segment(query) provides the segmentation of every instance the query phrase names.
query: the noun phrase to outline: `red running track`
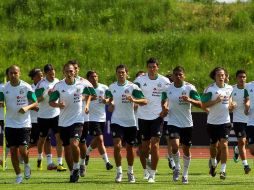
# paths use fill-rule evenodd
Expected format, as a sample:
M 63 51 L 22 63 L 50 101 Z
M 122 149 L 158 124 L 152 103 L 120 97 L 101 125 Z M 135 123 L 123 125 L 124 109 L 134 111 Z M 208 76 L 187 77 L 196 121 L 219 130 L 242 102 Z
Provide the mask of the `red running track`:
M 205 158 L 205 159 L 209 158 L 209 147 L 192 147 L 191 150 L 192 158 Z M 160 149 L 160 153 L 161 157 L 166 157 L 167 155 L 167 147 L 165 146 L 161 146 Z M 31 150 L 30 148 L 30 156 L 32 157 L 36 157 L 37 155 L 37 150 L 36 148 L 32 148 Z M 110 156 L 108 157 L 113 157 L 113 148 L 111 147 L 107 147 L 107 154 Z M 90 155 L 92 157 L 100 157 L 98 150 L 93 150 Z M 229 147 L 229 158 L 231 158 L 233 154 L 233 148 L 231 147 Z M 56 156 L 56 151 L 54 147 L 52 150 L 53 157 L 54 156 Z M 123 147 L 122 152 L 123 156 L 127 155 L 126 154 L 125 150 Z M 247 151 L 247 157 L 251 157 L 251 156 L 248 150 Z M 2 146 L 0 149 L 0 155 L 2 155 Z M 180 150 L 181 154 L 182 156 L 182 150 Z M 136 151 L 136 148 L 135 149 Z

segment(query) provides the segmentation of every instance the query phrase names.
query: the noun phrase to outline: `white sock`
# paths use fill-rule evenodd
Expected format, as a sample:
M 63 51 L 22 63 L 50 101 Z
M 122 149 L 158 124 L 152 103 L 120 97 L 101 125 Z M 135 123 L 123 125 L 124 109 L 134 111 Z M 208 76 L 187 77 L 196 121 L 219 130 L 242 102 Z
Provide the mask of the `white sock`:
M 58 157 L 57 159 L 58 165 L 62 165 L 63 163 L 62 164 L 63 158 L 62 157 Z
M 86 154 L 87 155 L 89 156 L 93 149 L 90 145 L 87 149 Z
M 179 150 L 176 154 L 172 154 L 173 159 L 175 163 L 175 169 L 180 170 L 181 169 L 180 162 L 180 154 Z
M 243 166 L 249 165 L 248 164 L 247 160 L 242 160 L 242 162 Z
M 122 173 L 122 166 L 118 166 L 120 167 L 116 167 L 117 173 Z
M 25 167 L 29 166 L 30 168 L 30 164 L 28 163 L 24 163 L 24 167 Z
M 217 162 L 216 158 L 211 158 L 211 163 L 213 167 L 216 167 L 217 166 Z
M 188 170 L 190 165 L 191 157 L 186 157 L 188 156 L 183 155 L 183 166 L 184 164 L 183 173 L 183 177 L 187 177 L 188 175 Z
M 133 166 L 128 166 L 128 173 L 133 174 Z
M 221 164 L 221 172 L 224 172 L 225 174 L 226 168 L 226 163 L 222 163 L 224 164 Z
M 175 163 L 173 158 L 171 153 L 169 156 L 168 154 L 168 159 L 170 162 L 173 169 L 175 167 Z
M 82 159 L 81 157 L 80 161 L 80 165 L 85 165 L 85 159 Z
M 79 169 L 80 167 L 79 163 L 77 162 L 78 163 L 74 163 L 73 166 L 73 170 Z
M 52 154 L 47 154 L 47 163 L 48 165 L 53 163 L 52 158 Z
M 149 160 L 151 160 L 151 154 L 149 154 L 148 157 Z
M 42 160 L 43 158 L 43 153 L 39 153 L 38 156 L 38 160 Z
M 106 152 L 105 154 L 103 154 L 101 155 L 103 160 L 104 160 L 105 164 L 109 162 L 109 160 Z
M 156 172 L 156 170 L 151 170 L 149 171 L 150 175 L 150 176 L 154 177 Z

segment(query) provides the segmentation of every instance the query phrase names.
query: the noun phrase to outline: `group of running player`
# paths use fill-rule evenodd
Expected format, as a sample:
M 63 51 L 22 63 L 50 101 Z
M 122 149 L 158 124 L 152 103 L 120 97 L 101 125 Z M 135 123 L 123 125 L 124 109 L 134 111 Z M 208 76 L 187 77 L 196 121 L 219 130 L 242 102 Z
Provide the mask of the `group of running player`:
M 154 183 L 159 157 L 159 143 L 162 135 L 167 136 L 169 165 L 173 171 L 173 181 L 179 181 L 181 171 L 179 147 L 181 143 L 183 151 L 183 160 L 182 183 L 188 185 L 188 174 L 191 158 L 192 130 L 193 124 L 191 112 L 191 106 L 193 105 L 206 111 L 208 115 L 207 122 L 207 130 L 210 140 L 210 149 L 209 172 L 211 176 L 215 176 L 218 162 L 221 161 L 220 179 L 226 179 L 226 164 L 228 156 L 228 139 L 231 127 L 229 111 L 233 111 L 233 125 L 238 141 L 239 152 L 246 175 L 251 171 L 246 159 L 246 151 L 245 147 L 248 140 L 250 152 L 254 156 L 254 86 L 252 82 L 246 84 L 246 74 L 244 70 L 238 70 L 236 74 L 237 84 L 233 86 L 228 85 L 228 72 L 220 66 L 211 71 L 210 76 L 214 81 L 201 95 L 197 92 L 195 86 L 185 81 L 185 69 L 180 66 L 174 67 L 172 77 L 168 78 L 158 74 L 159 66 L 158 62 L 154 57 L 147 60 L 147 72 L 138 72 L 133 82 L 128 81 L 128 68 L 124 65 L 117 65 L 116 70 L 117 81 L 108 86 L 99 83 L 97 71 L 87 71 L 86 79 L 79 76 L 79 63 L 74 60 L 68 61 L 63 67 L 64 79 L 59 81 L 55 76 L 55 68 L 50 64 L 44 65 L 44 77 L 41 70 L 36 68 L 30 71 L 29 75 L 33 81 L 32 86 L 20 79 L 20 67 L 13 65 L 6 70 L 8 82 L 0 86 L 0 106 L 2 111 L 6 107 L 6 118 L 0 118 L 2 127 L 5 120 L 5 133 L 7 144 L 10 149 L 12 164 L 16 174 L 16 183 L 22 183 L 23 178 L 19 164 L 22 159 L 24 163 L 24 178 L 29 180 L 31 173 L 28 155 L 29 147 L 38 146 L 38 153 L 37 168 L 42 170 L 43 149 L 47 157 L 47 170 L 67 171 L 62 162 L 63 146 L 65 158 L 70 174 L 70 182 L 75 183 L 81 177 L 85 176 L 90 153 L 93 149 L 97 148 L 105 163 L 106 170 L 111 170 L 113 166 L 109 161 L 103 139 L 103 131 L 106 120 L 105 104 L 112 114 L 110 126 L 114 145 L 114 156 L 116 168 L 115 182 L 120 183 L 123 177 L 121 149 L 125 144 L 128 167 L 127 174 L 128 180 L 131 184 L 136 181 L 133 168 L 134 158 L 134 151 L 133 146 L 138 142 L 140 159 L 144 172 L 144 178 L 150 183 Z M 53 163 L 52 159 L 50 137 L 50 129 L 56 137 L 57 165 Z M 93 137 L 89 147 L 85 146 L 88 133 Z

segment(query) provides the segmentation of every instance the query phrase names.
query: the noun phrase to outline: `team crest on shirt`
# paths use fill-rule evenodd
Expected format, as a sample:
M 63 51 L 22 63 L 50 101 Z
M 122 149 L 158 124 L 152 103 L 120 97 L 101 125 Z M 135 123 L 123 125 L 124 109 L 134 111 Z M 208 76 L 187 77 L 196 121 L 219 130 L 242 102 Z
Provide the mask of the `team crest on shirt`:
M 159 82 L 157 85 L 158 88 L 161 88 L 162 86 L 161 82 L 160 84 Z
M 128 94 L 129 92 L 128 88 L 127 90 L 126 88 L 125 93 Z
M 187 95 L 187 92 L 186 91 L 182 91 L 182 95 Z
M 9 91 L 6 91 L 6 94 L 9 94 Z
M 24 90 L 22 89 L 20 89 L 20 94 L 24 94 Z
M 116 90 L 114 90 L 113 93 L 116 93 Z
M 101 94 L 102 96 L 103 92 L 102 89 L 101 91 L 100 89 L 99 94 Z
M 76 92 L 79 93 L 80 93 L 81 89 L 79 88 L 77 88 Z
M 238 94 L 234 93 L 234 97 L 235 96 Z

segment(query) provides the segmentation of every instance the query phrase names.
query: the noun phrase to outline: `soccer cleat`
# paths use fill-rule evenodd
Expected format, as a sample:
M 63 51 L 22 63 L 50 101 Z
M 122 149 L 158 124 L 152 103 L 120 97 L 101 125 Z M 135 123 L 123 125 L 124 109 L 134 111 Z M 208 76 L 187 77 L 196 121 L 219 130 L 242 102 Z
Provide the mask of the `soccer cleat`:
M 83 177 L 85 176 L 86 172 L 86 166 L 84 165 L 80 165 L 80 176 Z
M 63 164 L 59 164 L 56 169 L 58 172 L 66 171 L 68 169 L 64 167 Z
M 213 177 L 217 176 L 216 175 L 216 167 L 212 166 L 211 165 L 209 172 L 209 174 Z
M 52 163 L 47 166 L 47 170 L 56 170 L 57 168 L 57 166 L 53 163 Z
M 113 169 L 113 165 L 109 162 L 107 162 L 106 165 L 106 169 L 109 170 Z
M 115 177 L 115 182 L 118 183 L 122 182 L 122 173 L 117 172 L 116 179 Z
M 31 170 L 29 165 L 25 165 L 24 168 L 24 175 L 25 179 L 30 179 L 31 175 Z
M 127 173 L 129 183 L 130 182 L 131 183 L 135 183 L 135 178 L 133 173 Z
M 168 165 L 171 170 L 174 170 L 175 168 L 175 164 L 173 159 L 172 158 L 168 158 Z
M 42 170 L 42 160 L 39 160 L 38 158 L 37 163 L 37 168 L 38 170 Z
M 23 180 L 22 176 L 17 176 L 16 179 L 15 183 L 17 184 L 21 184 Z
M 178 181 L 179 180 L 180 170 L 179 169 L 175 169 L 173 172 L 173 181 Z
M 188 177 L 186 176 L 182 176 L 182 183 L 184 184 L 188 184 Z
M 248 165 L 244 166 L 244 168 L 245 174 L 249 174 L 250 170 L 251 172 L 251 167 L 250 169 L 249 165 Z
M 85 158 L 85 165 L 88 165 L 90 156 L 88 155 L 86 155 Z
M 225 180 L 226 178 L 226 173 L 224 172 L 220 172 L 220 179 Z
M 70 177 L 70 181 L 71 183 L 75 183 L 78 182 L 79 177 L 79 173 L 80 173 L 79 169 L 75 169 L 74 171 L 73 169 L 72 175 Z
M 234 154 L 233 159 L 236 164 L 239 160 L 239 151 L 238 146 L 234 146 L 233 150 L 234 152 Z
M 147 169 L 144 170 L 144 175 L 143 179 L 148 180 L 149 179 L 149 175 L 150 175 Z
M 154 176 L 150 175 L 149 174 L 148 183 L 155 183 L 155 176 L 153 175 Z

